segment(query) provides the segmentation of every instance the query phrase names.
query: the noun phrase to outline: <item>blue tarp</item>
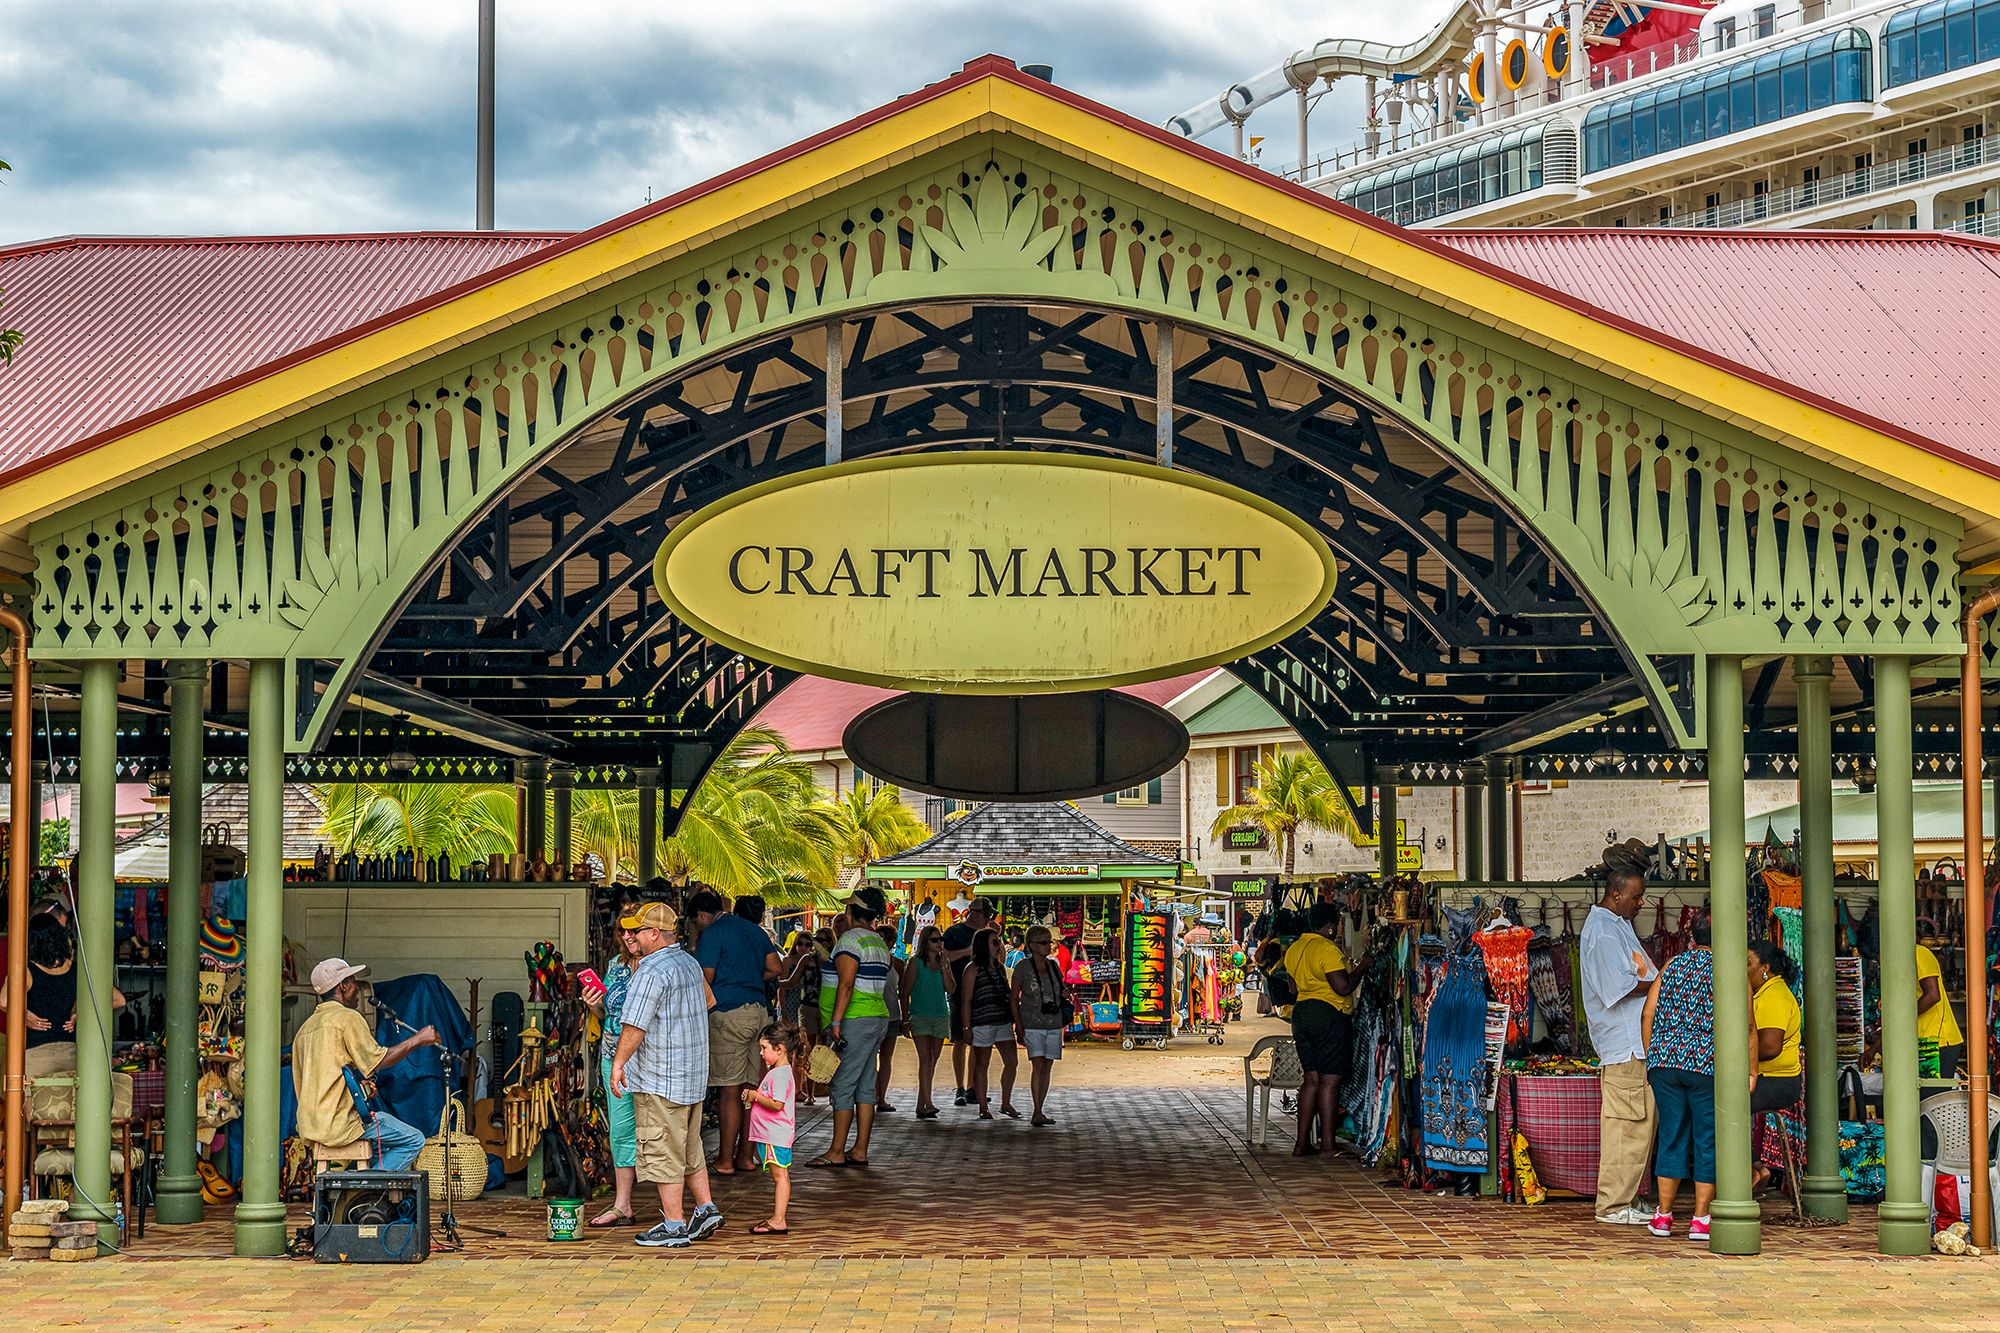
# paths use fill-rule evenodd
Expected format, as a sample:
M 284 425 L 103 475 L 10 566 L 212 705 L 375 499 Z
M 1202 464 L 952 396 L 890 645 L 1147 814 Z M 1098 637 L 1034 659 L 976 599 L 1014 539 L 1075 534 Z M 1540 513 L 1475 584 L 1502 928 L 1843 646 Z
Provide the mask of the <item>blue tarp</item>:
M 375 1039 L 385 1047 L 393 1047 L 427 1025 L 436 1026 L 443 1046 L 467 1058 L 476 1040 L 460 1004 L 437 975 L 424 974 L 373 983 L 374 997 L 386 1008 L 377 1012 Z M 412 1052 L 400 1063 L 375 1075 L 377 1108 L 428 1135 L 436 1133 L 448 1094 L 443 1056 L 439 1048 L 425 1047 Z

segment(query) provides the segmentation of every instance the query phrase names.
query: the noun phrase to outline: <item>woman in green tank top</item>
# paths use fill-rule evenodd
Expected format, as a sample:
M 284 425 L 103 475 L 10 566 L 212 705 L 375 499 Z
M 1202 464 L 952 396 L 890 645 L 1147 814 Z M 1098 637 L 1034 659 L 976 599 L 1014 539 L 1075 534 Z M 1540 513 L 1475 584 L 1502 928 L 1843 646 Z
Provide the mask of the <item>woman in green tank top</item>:
M 901 984 L 905 1030 L 915 1045 L 919 1059 L 919 1102 L 916 1114 L 919 1119 L 935 1118 L 940 1112 L 931 1099 L 933 1076 L 950 1024 L 946 987 L 947 968 L 941 930 L 929 925 L 920 932 L 917 944 L 904 968 Z

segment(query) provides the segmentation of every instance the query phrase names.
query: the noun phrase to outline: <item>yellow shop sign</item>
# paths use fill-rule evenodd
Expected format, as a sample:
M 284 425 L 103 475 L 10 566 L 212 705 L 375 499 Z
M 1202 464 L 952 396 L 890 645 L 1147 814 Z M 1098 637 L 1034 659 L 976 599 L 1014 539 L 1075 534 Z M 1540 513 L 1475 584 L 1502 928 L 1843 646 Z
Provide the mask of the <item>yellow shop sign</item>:
M 998 451 L 905 457 L 840 464 L 740 491 L 678 523 L 655 558 L 655 579 L 665 601 L 688 627 L 753 657 L 800 671 L 898 688 L 975 693 L 1055 692 L 1130 683 L 1226 663 L 1291 634 L 1323 609 L 1334 591 L 1335 563 L 1325 543 L 1300 518 L 1256 495 L 1192 474 L 1127 461 Z

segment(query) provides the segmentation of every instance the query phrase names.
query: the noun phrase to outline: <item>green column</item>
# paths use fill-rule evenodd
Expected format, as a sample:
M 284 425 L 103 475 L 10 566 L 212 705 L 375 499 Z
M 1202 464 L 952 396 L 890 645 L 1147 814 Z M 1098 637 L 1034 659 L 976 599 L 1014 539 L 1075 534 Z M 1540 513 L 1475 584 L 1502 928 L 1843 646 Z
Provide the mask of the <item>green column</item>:
M 547 830 L 547 786 L 549 766 L 544 758 L 519 761 L 518 768 L 525 787 L 525 818 L 523 822 L 523 855 L 530 863 L 538 854 L 546 858 L 548 849 Z
M 551 773 L 550 781 L 553 792 L 553 854 L 561 875 L 565 878 L 573 861 L 573 823 L 575 780 L 575 770 L 567 766 L 560 766 Z
M 259 659 L 249 664 L 249 800 L 247 845 L 247 911 L 245 927 L 245 997 L 243 1175 L 241 1199 L 235 1214 L 235 1254 L 250 1257 L 279 1257 L 285 1249 L 285 1208 L 279 1193 L 280 1155 L 278 1120 L 282 994 L 282 907 L 284 743 L 284 669 L 281 660 Z
M 1712 1207 L 1711 1251 L 1724 1254 L 1752 1255 L 1760 1250 L 1760 1210 L 1751 1192 L 1749 999 L 1747 965 L 1748 930 L 1745 854 L 1744 741 L 1742 658 L 1716 654 L 1708 659 L 1707 720 L 1709 821 L 1715 848 L 1710 884 L 1713 975 L 1716 1197 Z
M 1397 832 L 1400 768 L 1394 765 L 1383 765 L 1376 768 L 1377 799 L 1378 873 L 1384 881 L 1397 875 L 1397 850 L 1399 841 Z
M 1502 759 L 1489 759 L 1486 764 L 1487 790 L 1485 874 L 1488 880 L 1497 883 L 1511 881 L 1512 877 L 1508 852 L 1510 825 L 1508 790 L 1509 763 Z
M 83 664 L 79 748 L 78 855 L 81 861 L 78 889 L 78 997 L 76 1008 L 77 1082 L 77 1137 L 70 1218 L 98 1222 L 101 1242 L 116 1242 L 109 1156 L 111 1136 L 111 1053 L 114 977 L 113 941 L 118 661 L 90 661 Z
M 638 822 L 637 876 L 641 886 L 647 885 L 657 874 L 660 768 L 642 768 L 635 770 L 639 799 Z
M 1916 944 L 1912 791 L 1913 771 L 1909 659 L 1885 655 L 1875 659 L 1875 740 L 1877 777 L 1880 980 L 1884 1093 L 1886 1195 L 1878 1211 L 1878 1247 L 1884 1254 L 1917 1255 L 1929 1252 L 1928 1208 L 1921 1200 L 1915 953 Z
M 1464 811 L 1464 828 L 1460 879 L 1470 882 L 1478 882 L 1484 874 L 1485 833 L 1484 828 L 1484 766 L 1474 761 L 1466 766 L 1462 795 Z
M 196 1000 L 200 903 L 203 730 L 203 702 L 207 679 L 206 661 L 174 661 L 170 667 L 172 729 L 170 734 L 169 847 L 170 875 L 167 924 L 165 1162 L 159 1185 L 157 1220 L 163 1224 L 189 1224 L 203 1220 L 203 1199 L 196 1167 L 196 1092 L 199 1069 Z
M 1833 1002 L 1836 912 L 1832 834 L 1832 748 L 1830 714 L 1831 660 L 1825 656 L 1800 656 L 1792 663 L 1797 699 L 1801 865 L 1803 883 L 1804 1018 L 1807 1130 L 1806 1172 L 1799 1188 L 1805 1214 L 1841 1222 L 1847 1221 L 1847 1195 L 1839 1172 L 1836 1025 Z

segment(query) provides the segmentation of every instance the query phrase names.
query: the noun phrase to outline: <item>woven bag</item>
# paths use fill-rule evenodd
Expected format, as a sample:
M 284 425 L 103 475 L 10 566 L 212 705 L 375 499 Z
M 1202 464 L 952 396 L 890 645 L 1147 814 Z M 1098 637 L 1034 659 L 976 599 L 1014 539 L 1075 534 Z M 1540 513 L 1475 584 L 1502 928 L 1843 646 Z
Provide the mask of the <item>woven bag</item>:
M 830 1084 L 839 1067 L 840 1057 L 829 1045 L 815 1045 L 807 1059 L 807 1070 L 808 1078 L 812 1083 L 824 1085 Z
M 485 1190 L 488 1170 L 484 1146 L 464 1129 L 464 1110 L 456 1096 L 447 1098 L 437 1134 L 427 1140 L 417 1156 L 414 1169 L 428 1173 L 428 1188 L 431 1201 L 470 1201 L 479 1199 Z

